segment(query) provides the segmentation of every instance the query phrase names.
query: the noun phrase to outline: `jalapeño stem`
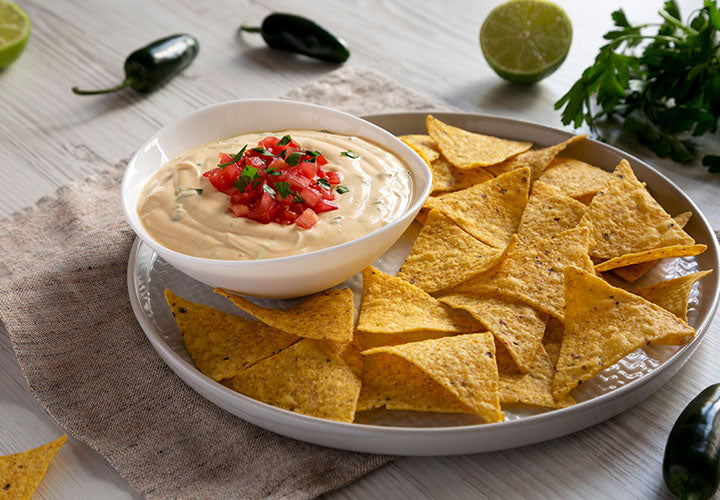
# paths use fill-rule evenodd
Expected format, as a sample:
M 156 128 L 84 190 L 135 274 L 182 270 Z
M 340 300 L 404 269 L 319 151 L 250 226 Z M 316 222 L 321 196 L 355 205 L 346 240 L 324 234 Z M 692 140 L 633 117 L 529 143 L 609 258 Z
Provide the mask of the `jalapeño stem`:
M 241 30 L 244 31 L 252 33 L 261 33 L 261 28 L 259 27 L 254 27 L 248 26 L 243 23 L 240 27 Z
M 115 92 L 123 89 L 131 85 L 131 79 L 125 79 L 122 83 L 117 86 L 111 88 L 96 90 L 82 90 L 77 87 L 73 87 L 72 90 L 75 94 L 82 95 L 90 95 L 105 94 Z

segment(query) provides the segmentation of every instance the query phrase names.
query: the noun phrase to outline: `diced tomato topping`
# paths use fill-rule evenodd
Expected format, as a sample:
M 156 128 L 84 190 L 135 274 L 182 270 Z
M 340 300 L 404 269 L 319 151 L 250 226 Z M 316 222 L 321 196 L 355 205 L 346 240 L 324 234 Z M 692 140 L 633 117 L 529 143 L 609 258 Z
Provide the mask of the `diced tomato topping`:
M 318 214 L 338 209 L 333 191 L 327 187 L 341 184 L 341 176 L 335 171 L 325 171 L 322 166 L 329 164 L 324 156 L 316 152 L 304 150 L 292 139 L 269 136 L 262 139 L 255 148 L 247 147 L 242 156 L 219 153 L 219 166 L 203 174 L 216 189 L 230 196 L 229 212 L 238 217 L 245 217 L 264 224 L 272 222 L 286 225 L 295 224 L 306 229 L 313 227 L 319 221 Z
M 296 224 L 302 228 L 309 229 L 316 224 L 319 219 L 316 213 L 310 208 L 306 208 L 303 212 L 295 221 Z

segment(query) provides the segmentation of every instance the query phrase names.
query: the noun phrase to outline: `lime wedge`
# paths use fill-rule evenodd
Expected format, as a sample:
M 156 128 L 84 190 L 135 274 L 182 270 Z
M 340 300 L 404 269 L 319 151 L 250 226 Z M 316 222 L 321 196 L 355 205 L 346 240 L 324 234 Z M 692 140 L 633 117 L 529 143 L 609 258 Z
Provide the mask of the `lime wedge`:
M 525 84 L 532 84 L 547 76 L 557 69 L 564 60 L 569 50 L 572 37 L 572 26 L 565 12 L 555 4 L 541 0 L 513 0 L 494 8 L 483 23 L 480 33 L 480 44 L 484 55 L 488 63 L 499 76 L 514 83 Z
M 30 21 L 26 13 L 18 6 L 8 1 L 0 0 L 0 68 L 4 68 L 8 66 L 18 58 L 23 51 L 28 39 L 30 31 Z

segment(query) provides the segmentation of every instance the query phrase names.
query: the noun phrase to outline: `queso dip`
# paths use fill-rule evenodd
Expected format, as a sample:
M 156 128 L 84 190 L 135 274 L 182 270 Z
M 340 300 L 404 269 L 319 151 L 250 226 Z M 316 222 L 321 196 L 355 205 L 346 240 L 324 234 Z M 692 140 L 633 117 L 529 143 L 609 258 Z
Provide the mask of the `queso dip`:
M 166 163 L 146 183 L 139 198 L 137 209 L 141 222 L 152 238 L 164 246 L 181 253 L 204 258 L 235 260 L 265 259 L 300 254 L 332 246 L 361 237 L 399 218 L 407 209 L 412 192 L 411 174 L 402 160 L 380 146 L 358 137 L 340 135 L 322 131 L 289 130 L 269 133 L 251 133 L 229 138 L 190 150 Z M 285 225 L 274 222 L 264 224 L 244 217 L 237 217 L 229 211 L 230 195 L 217 190 L 203 174 L 218 167 L 220 153 L 234 155 L 244 147 L 253 148 L 268 135 L 283 137 L 289 135 L 303 150 L 320 152 L 328 162 L 322 169 L 339 174 L 342 186 L 333 187 L 335 209 L 318 214 L 316 224 L 307 230 L 295 224 Z

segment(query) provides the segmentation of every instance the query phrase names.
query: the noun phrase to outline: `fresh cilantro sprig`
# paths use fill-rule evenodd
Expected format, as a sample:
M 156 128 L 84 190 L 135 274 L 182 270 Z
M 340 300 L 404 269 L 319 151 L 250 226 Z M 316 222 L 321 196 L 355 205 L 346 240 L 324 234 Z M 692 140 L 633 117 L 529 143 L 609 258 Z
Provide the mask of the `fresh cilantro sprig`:
M 611 14 L 616 28 L 603 36 L 609 42 L 602 46 L 593 64 L 584 70 L 579 80 L 555 104 L 555 109 L 562 109 L 562 123 L 580 127 L 584 121 L 597 136 L 597 124 L 601 121 L 608 123 L 622 122 L 623 128 L 662 157 L 669 156 L 677 162 L 692 162 L 696 157 L 696 145 L 685 135 L 699 136 L 716 131 L 720 117 L 720 12 L 716 0 L 705 0 L 703 7 L 693 12 L 685 24 L 675 1 L 667 1 L 659 12 L 662 22 L 658 24 L 631 25 L 621 8 Z M 702 160 L 711 172 L 720 172 L 720 156 L 708 155 Z
M 247 147 L 247 145 L 245 145 L 238 153 L 232 156 L 232 160 L 228 162 L 219 164 L 217 166 L 223 169 L 227 166 L 237 162 L 241 159 L 244 154 Z

